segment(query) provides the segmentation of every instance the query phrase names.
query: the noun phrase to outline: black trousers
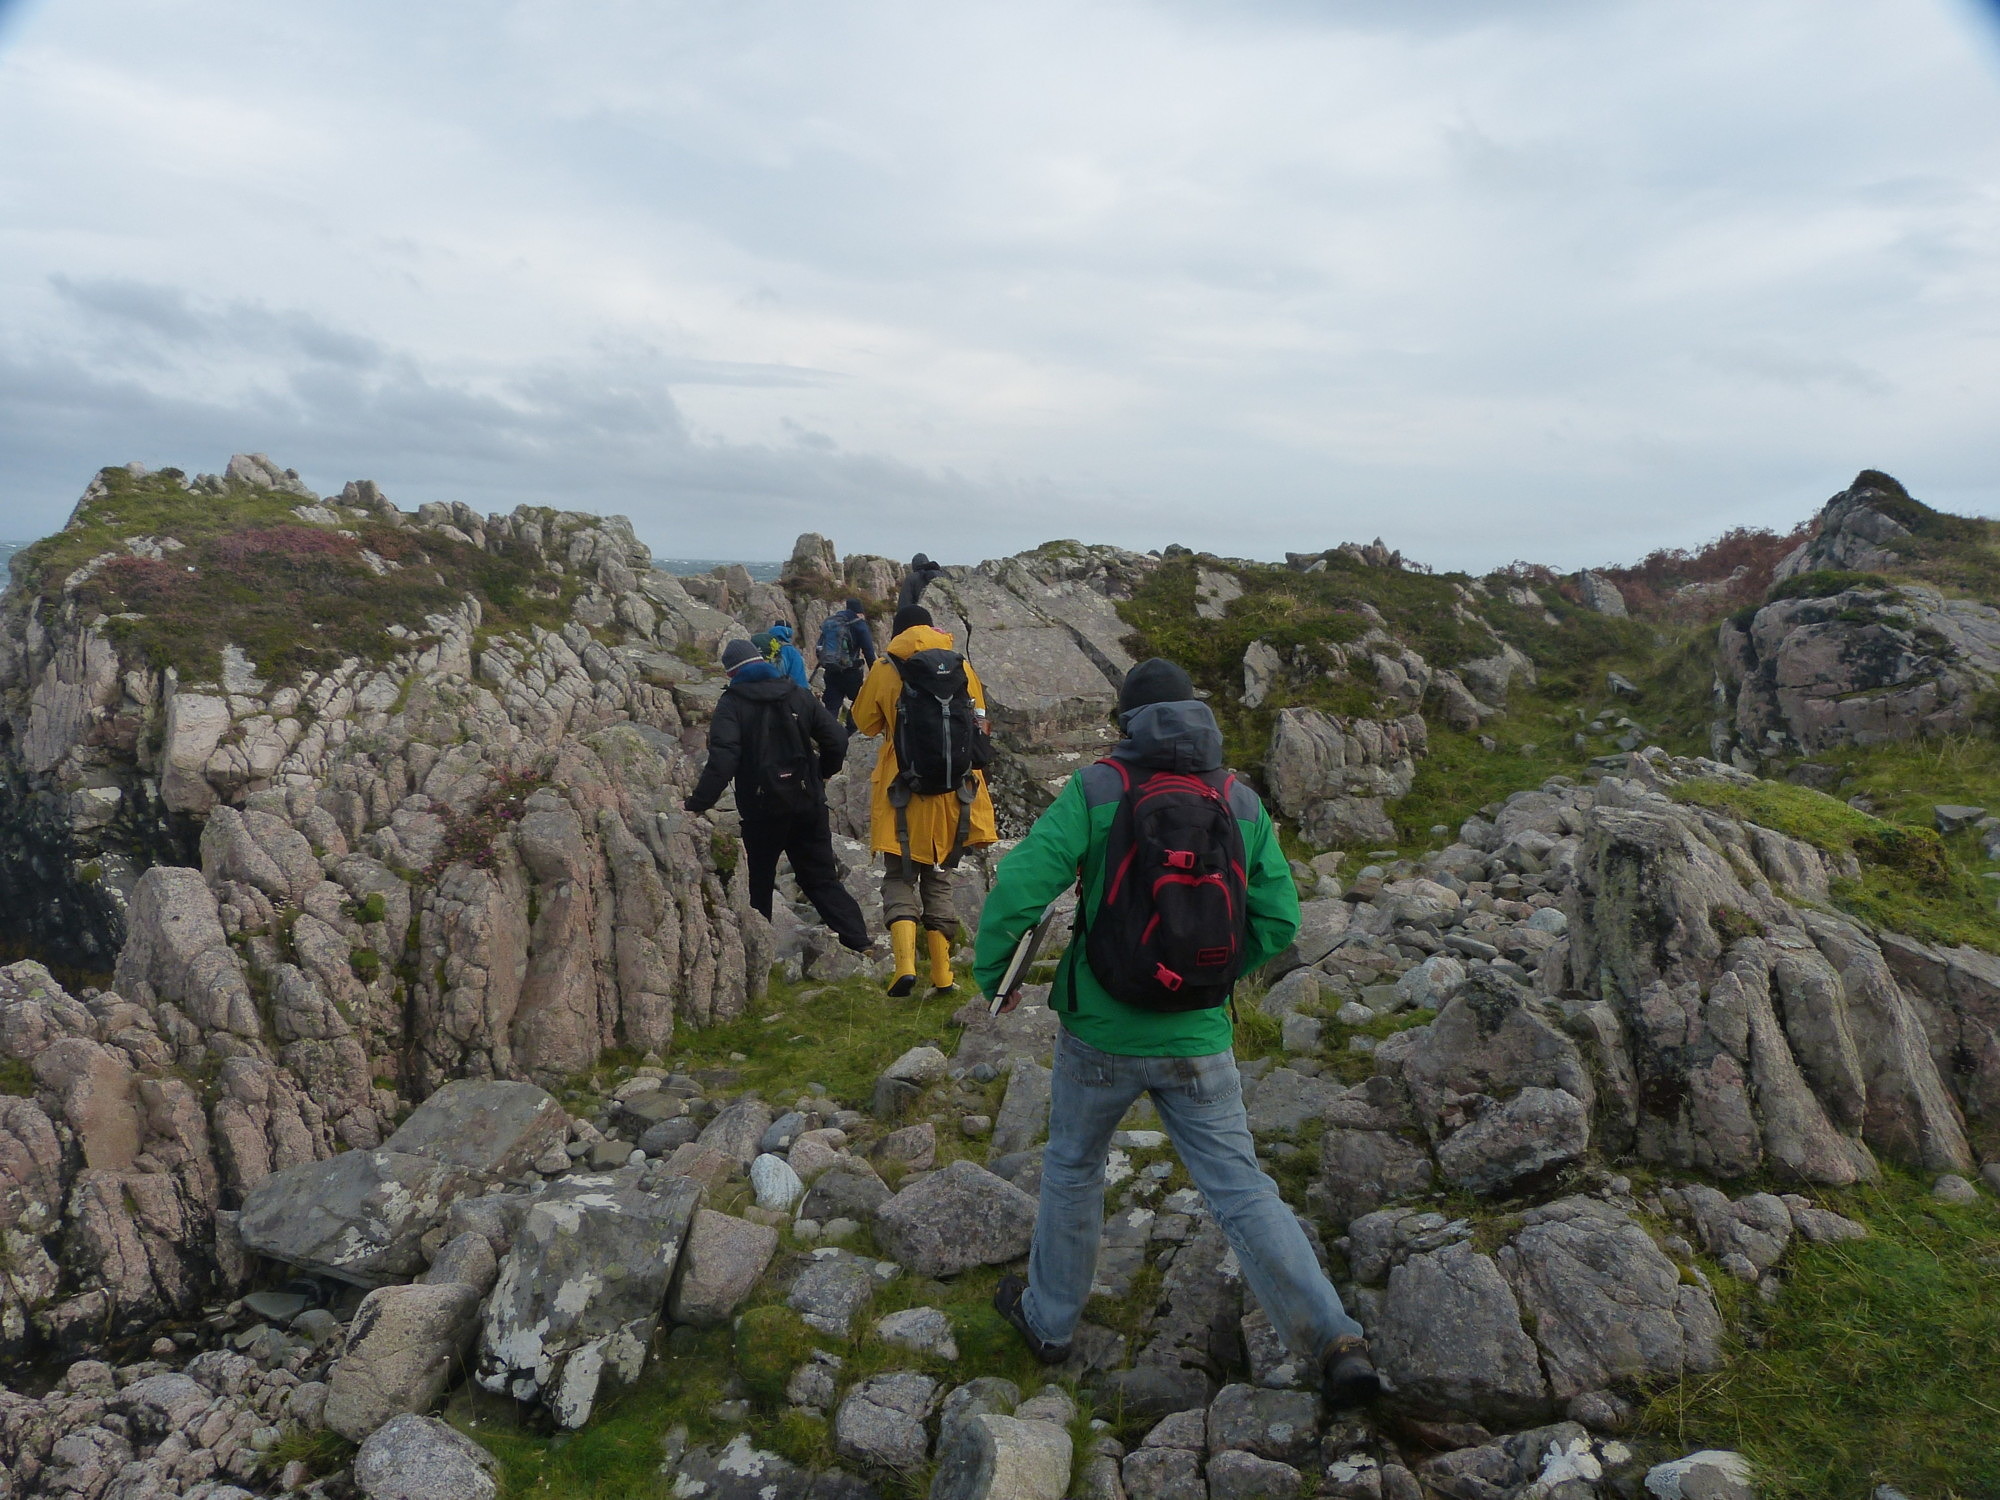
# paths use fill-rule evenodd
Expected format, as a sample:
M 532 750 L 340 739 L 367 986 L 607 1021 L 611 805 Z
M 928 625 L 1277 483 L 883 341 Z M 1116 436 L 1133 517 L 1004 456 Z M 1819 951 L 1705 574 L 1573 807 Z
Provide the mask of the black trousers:
M 751 906 L 768 919 L 771 914 L 779 856 L 788 856 L 799 887 L 824 922 L 846 946 L 856 949 L 868 947 L 870 940 L 860 906 L 841 881 L 841 865 L 832 847 L 828 812 L 823 803 L 809 811 L 791 816 L 743 818 L 740 825 Z
M 822 667 L 824 686 L 822 700 L 829 712 L 838 717 L 846 703 L 857 697 L 865 679 L 866 669 L 859 665 L 844 668 Z

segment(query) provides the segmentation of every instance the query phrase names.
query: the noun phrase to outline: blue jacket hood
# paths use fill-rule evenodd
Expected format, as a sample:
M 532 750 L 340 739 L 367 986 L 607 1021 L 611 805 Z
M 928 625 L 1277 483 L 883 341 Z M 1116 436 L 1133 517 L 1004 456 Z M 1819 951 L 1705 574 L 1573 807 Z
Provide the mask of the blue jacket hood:
M 1222 763 L 1222 734 L 1208 705 L 1197 700 L 1146 704 L 1119 717 L 1126 736 L 1111 752 L 1114 757 L 1152 770 L 1165 770 L 1188 774 L 1219 769 Z
M 779 679 L 786 676 L 775 663 L 765 660 L 753 660 L 737 668 L 730 676 L 730 685 L 745 684 Z

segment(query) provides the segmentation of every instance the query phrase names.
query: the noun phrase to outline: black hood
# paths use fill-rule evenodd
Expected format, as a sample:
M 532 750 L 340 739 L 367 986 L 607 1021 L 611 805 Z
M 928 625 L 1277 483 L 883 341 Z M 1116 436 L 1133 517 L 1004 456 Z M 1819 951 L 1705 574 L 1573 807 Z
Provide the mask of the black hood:
M 1150 703 L 1119 716 L 1127 737 L 1111 752 L 1114 757 L 1150 769 L 1189 774 L 1219 769 L 1222 763 L 1222 735 L 1209 707 L 1199 700 Z
M 796 684 L 787 676 L 747 681 L 731 681 L 726 690 L 731 694 L 752 702 L 767 703 L 781 701 L 796 690 Z

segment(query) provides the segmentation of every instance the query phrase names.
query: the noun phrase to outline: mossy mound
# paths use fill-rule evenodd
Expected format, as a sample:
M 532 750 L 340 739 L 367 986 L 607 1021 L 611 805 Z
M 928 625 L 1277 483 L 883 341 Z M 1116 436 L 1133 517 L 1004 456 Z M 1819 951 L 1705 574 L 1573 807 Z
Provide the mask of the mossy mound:
M 535 548 L 502 538 L 483 548 L 436 533 L 407 528 L 376 512 L 340 511 L 337 527 L 300 518 L 296 495 L 230 481 L 217 492 L 189 487 L 177 469 L 141 474 L 114 467 L 103 471 L 62 531 L 22 549 L 11 561 L 16 585 L 39 601 L 72 600 L 83 621 L 107 616 L 103 629 L 125 656 L 196 682 L 219 678 L 223 646 L 236 644 L 264 676 L 281 681 L 353 658 L 378 664 L 422 641 L 423 620 L 478 599 L 488 629 L 559 625 L 567 618 L 570 587 Z M 399 637 L 386 634 L 392 624 L 418 633 Z

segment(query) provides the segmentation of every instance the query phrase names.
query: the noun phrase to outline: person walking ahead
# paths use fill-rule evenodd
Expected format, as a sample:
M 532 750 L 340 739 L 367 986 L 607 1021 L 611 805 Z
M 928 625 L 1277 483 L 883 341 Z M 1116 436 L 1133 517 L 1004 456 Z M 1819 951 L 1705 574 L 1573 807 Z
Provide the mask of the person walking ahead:
M 953 874 L 963 850 L 996 842 L 997 827 L 983 772 L 988 750 L 983 689 L 976 673 L 920 605 L 898 609 L 884 659 L 873 666 L 853 706 L 853 720 L 859 733 L 885 736 L 872 778 L 871 843 L 884 856 L 883 905 L 896 965 L 888 993 L 904 997 L 915 987 L 918 925 L 927 930 L 932 985 L 939 990 L 952 988 L 951 943 L 958 924 L 953 904 Z
M 751 644 L 784 675 L 803 688 L 810 689 L 809 673 L 802 653 L 793 642 L 793 630 L 789 623 L 779 619 L 765 630 L 751 636 Z
M 848 598 L 843 609 L 829 615 L 820 628 L 816 646 L 817 666 L 822 670 L 824 685 L 823 701 L 830 713 L 839 716 L 845 704 L 858 696 L 867 670 L 874 664 L 877 653 L 871 629 L 859 598 Z
M 1061 1024 L 1054 1061 L 1050 1128 L 1028 1276 L 1003 1278 L 994 1303 L 1046 1363 L 1064 1360 L 1093 1282 L 1102 1227 L 1107 1153 L 1113 1133 L 1135 1098 L 1148 1092 L 1172 1141 L 1240 1260 L 1247 1283 L 1294 1355 L 1317 1366 L 1327 1398 L 1337 1407 L 1357 1404 L 1379 1390 L 1358 1325 L 1344 1310 L 1299 1222 L 1257 1162 L 1233 1052 L 1229 999 L 1236 978 L 1269 960 L 1291 941 L 1301 920 L 1297 892 L 1268 814 L 1256 794 L 1221 767 L 1221 732 L 1181 667 L 1155 658 L 1128 673 L 1117 704 L 1124 737 L 1108 758 L 1075 774 L 1019 846 L 1003 860 L 981 916 L 974 979 L 992 999 L 1019 940 L 1080 874 L 1079 928 L 1057 971 L 1049 1002 Z
M 845 948 L 865 951 L 871 944 L 859 904 L 844 885 L 832 842 L 823 783 L 840 769 L 846 752 L 847 734 L 821 703 L 743 639 L 735 639 L 725 645 L 721 659 L 730 679 L 710 721 L 707 764 L 683 808 L 698 815 L 713 807 L 733 777 L 751 906 L 768 919 L 771 915 L 779 856 L 788 856 L 800 889 Z
M 899 609 L 920 605 L 923 593 L 930 583 L 945 575 L 947 569 L 920 551 L 913 558 L 900 584 L 898 598 Z

